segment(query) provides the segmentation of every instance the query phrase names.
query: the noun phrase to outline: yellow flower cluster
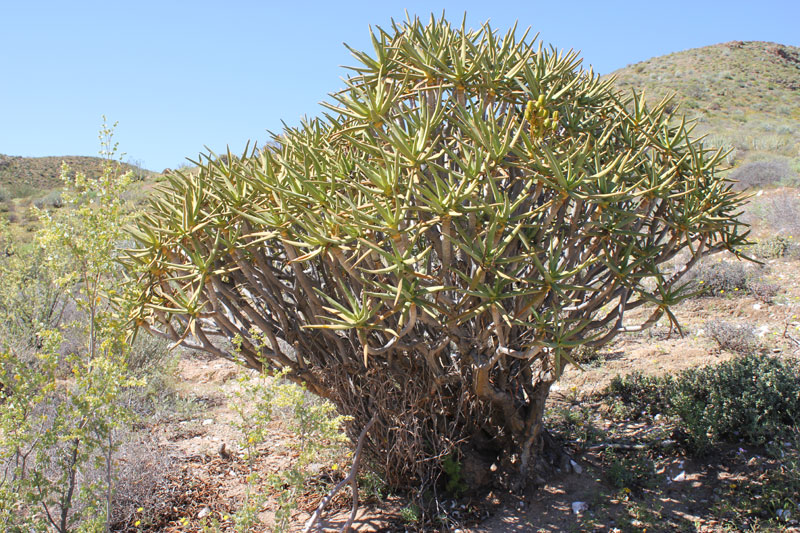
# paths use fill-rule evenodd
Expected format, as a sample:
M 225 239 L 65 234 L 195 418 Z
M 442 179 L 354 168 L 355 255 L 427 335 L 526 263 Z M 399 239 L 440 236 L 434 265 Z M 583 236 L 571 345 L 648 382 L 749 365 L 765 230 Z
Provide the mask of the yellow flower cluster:
M 555 131 L 558 125 L 558 110 L 550 111 L 545 107 L 545 95 L 540 95 L 535 102 L 531 100 L 527 102 L 524 117 L 526 121 L 530 123 L 530 134 L 532 138 L 541 138 L 549 131 Z

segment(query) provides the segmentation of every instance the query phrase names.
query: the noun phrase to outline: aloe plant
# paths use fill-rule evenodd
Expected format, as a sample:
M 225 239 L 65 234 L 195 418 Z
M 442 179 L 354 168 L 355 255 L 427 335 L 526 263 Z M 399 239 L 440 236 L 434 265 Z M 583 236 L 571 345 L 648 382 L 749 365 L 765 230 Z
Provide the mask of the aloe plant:
M 513 28 L 501 36 L 486 24 L 473 31 L 433 18 L 426 24 L 415 19 L 371 32 L 373 52 L 352 51 L 358 63 L 322 115 L 275 135 L 273 145 L 234 157 L 203 156 L 197 173 L 174 172 L 132 232 L 137 244 L 124 261 L 133 282 L 134 322 L 148 331 L 269 373 L 284 372 L 353 417 L 352 436 L 375 415 L 365 449 L 391 486 L 420 486 L 435 481 L 443 457 L 458 457 L 466 472 L 491 471 L 525 481 L 542 458 L 544 401 L 578 345 L 602 346 L 620 333 L 648 328 L 664 316 L 677 324 L 670 308 L 687 295 L 680 277 L 702 257 L 744 244 L 748 231 L 736 218 L 743 201 L 716 172 L 726 155 L 691 137 L 692 125 L 673 114 L 667 100 L 649 108 L 640 94 L 623 95 L 582 65 L 576 52 L 556 52 Z M 629 310 L 646 309 L 638 322 L 629 322 Z

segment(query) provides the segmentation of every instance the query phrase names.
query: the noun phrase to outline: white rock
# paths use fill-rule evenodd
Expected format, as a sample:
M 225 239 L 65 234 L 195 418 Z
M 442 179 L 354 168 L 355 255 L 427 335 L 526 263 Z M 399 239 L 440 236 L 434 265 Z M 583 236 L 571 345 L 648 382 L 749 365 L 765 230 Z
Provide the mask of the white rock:
M 202 426 L 208 426 L 213 424 L 215 420 L 211 419 L 206 419 L 202 421 Z
M 763 325 L 756 329 L 756 335 L 760 338 L 767 334 L 769 331 L 769 326 L 765 325 Z
M 676 482 L 681 482 L 686 480 L 686 475 L 685 471 L 681 471 L 678 475 L 671 479 Z
M 755 304 L 753 304 L 752 308 L 755 310 L 760 310 L 762 308 L 761 304 L 757 303 Z
M 581 474 L 583 469 L 582 468 L 577 462 L 571 459 L 570 461 L 570 465 L 573 471 L 577 474 Z
M 211 511 L 208 507 L 204 507 L 198 512 L 197 519 L 201 519 L 207 516 L 211 513 Z
M 576 501 L 571 504 L 571 505 L 573 513 L 577 515 L 578 514 L 589 509 L 589 504 L 585 502 L 580 501 Z

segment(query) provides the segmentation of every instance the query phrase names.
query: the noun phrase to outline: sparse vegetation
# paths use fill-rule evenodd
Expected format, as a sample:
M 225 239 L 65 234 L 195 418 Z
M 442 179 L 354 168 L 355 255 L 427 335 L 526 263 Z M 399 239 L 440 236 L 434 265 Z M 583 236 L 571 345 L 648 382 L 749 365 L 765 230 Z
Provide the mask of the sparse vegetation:
M 732 150 L 728 162 L 737 168 L 733 173 L 748 185 L 760 185 L 768 182 L 784 180 L 785 184 L 796 183 L 798 169 L 786 166 L 786 161 L 797 157 L 796 147 L 800 141 L 800 129 L 796 126 L 800 113 L 800 95 L 796 89 L 800 84 L 800 48 L 775 43 L 747 41 L 733 41 L 706 47 L 688 50 L 654 58 L 614 72 L 619 87 L 646 91 L 651 102 L 658 101 L 665 96 L 676 93 L 676 99 L 691 115 L 700 119 L 695 134 L 708 134 L 712 143 Z

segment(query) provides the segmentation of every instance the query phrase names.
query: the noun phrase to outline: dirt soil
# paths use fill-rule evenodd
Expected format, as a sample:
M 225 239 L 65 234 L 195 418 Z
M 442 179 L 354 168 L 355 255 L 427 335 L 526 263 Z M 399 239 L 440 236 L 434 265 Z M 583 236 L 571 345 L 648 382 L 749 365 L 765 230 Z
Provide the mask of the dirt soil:
M 658 443 L 671 441 L 667 425 L 615 421 L 607 415 L 607 408 L 596 396 L 617 375 L 636 371 L 648 374 L 676 373 L 684 369 L 717 363 L 735 355 L 720 348 L 706 333 L 709 321 L 722 320 L 747 323 L 756 329 L 766 351 L 785 358 L 799 353 L 800 322 L 791 316 L 800 310 L 800 260 L 778 260 L 768 262 L 766 279 L 780 286 L 780 292 L 770 304 L 745 296 L 694 298 L 674 308 L 684 332 L 682 337 L 664 321 L 647 332 L 620 337 L 583 365 L 583 370 L 570 368 L 551 393 L 548 419 L 570 411 L 574 421 L 567 429 L 555 427 L 554 434 L 566 442 L 576 465 L 556 474 L 545 486 L 531 488 L 522 494 L 492 493 L 458 502 L 444 502 L 448 526 L 425 526 L 415 523 L 405 501 L 397 496 L 363 502 L 354 527 L 359 531 L 451 530 L 464 532 L 583 531 L 727 531 L 720 503 L 739 483 L 743 486 L 776 465 L 759 450 L 733 446 L 701 463 L 688 460 L 679 450 L 659 448 Z M 252 466 L 245 459 L 239 444 L 242 436 L 234 424 L 237 415 L 230 406 L 242 369 L 226 360 L 188 354 L 181 359 L 178 369 L 180 392 L 199 406 L 194 417 L 153 428 L 162 453 L 171 457 L 170 485 L 163 493 L 163 506 L 129 531 L 216 531 L 202 528 L 216 519 L 220 531 L 233 531 L 231 516 L 241 505 L 247 489 L 247 477 L 253 469 L 264 475 L 287 467 L 293 456 L 287 444 L 294 436 L 276 421 L 261 454 Z M 609 456 L 609 448 L 623 454 L 630 442 L 646 442 L 654 471 L 648 483 L 638 487 L 619 487 L 608 481 L 609 464 L 623 455 Z M 326 530 L 336 530 L 345 521 L 351 504 L 346 490 L 332 504 Z M 293 530 L 299 530 L 319 501 L 321 494 L 311 491 L 300 501 L 300 509 L 293 517 Z M 258 513 L 261 525 L 251 531 L 270 531 L 277 507 L 277 499 L 272 496 Z M 319 482 L 334 482 L 343 476 L 322 466 Z M 779 530 L 798 531 L 791 521 Z

